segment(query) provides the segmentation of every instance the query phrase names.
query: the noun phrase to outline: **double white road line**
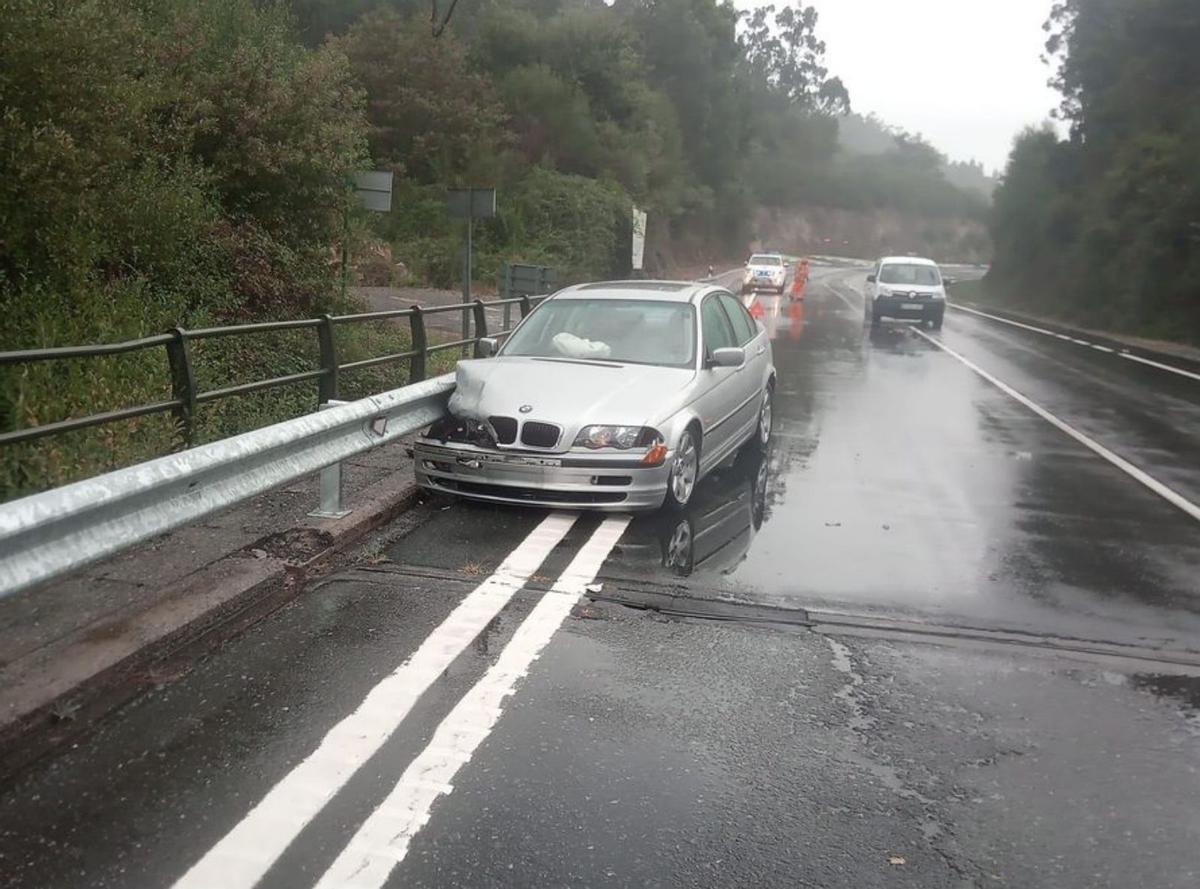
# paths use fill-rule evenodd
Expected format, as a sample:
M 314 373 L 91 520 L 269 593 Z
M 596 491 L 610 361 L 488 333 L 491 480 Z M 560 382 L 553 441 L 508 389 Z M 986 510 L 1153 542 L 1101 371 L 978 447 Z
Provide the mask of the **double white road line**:
M 175 889 L 252 889 L 305 827 L 399 727 L 418 699 L 503 609 L 562 540 L 576 521 L 576 514 L 552 513 L 507 557 L 494 574 L 469 594 L 404 664 L 373 688 L 356 710 L 331 729 L 317 748 L 285 777 L 227 834 L 175 884 Z M 389 796 L 369 817 L 321 879 L 317 886 L 374 889 L 384 884 L 393 868 L 404 858 L 410 841 L 427 821 L 435 799 L 453 789 L 450 782 L 497 722 L 504 700 L 546 646 L 592 580 L 631 520 L 627 515 L 605 518 L 551 589 L 539 600 L 494 663 L 442 721 L 428 745 L 402 774 Z

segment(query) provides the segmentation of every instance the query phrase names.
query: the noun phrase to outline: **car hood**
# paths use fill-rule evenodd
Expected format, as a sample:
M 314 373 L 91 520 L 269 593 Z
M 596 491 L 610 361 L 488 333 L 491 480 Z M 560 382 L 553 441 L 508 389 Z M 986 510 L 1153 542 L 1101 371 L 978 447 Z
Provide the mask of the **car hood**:
M 591 424 L 652 425 L 678 410 L 679 397 L 695 376 L 695 370 L 652 366 L 499 356 L 495 358 L 461 361 L 456 367 L 456 389 L 448 406 L 453 415 L 483 420 L 494 415 L 554 423 L 564 427 L 563 442 L 570 443 L 581 427 Z

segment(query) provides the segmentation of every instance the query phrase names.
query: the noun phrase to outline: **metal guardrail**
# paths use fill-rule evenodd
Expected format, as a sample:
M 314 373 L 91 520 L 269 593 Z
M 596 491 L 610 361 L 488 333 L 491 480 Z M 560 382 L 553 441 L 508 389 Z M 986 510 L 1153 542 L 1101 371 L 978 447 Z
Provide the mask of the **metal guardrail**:
M 324 468 L 338 466 L 343 459 L 392 441 L 443 416 L 455 380 L 450 374 L 352 402 L 331 406 L 327 409 L 0 505 L 0 598 L 11 595 L 270 489 Z
M 474 346 L 478 356 L 478 341 L 487 336 L 487 308 L 503 308 L 505 329 L 496 334 L 507 335 L 511 307 L 519 306 L 522 319 L 543 297 L 522 296 L 513 298 L 425 308 L 415 305 L 411 308 L 304 319 L 193 329 L 175 328 L 163 334 L 117 343 L 0 352 L 0 367 L 58 360 L 102 357 L 164 347 L 171 376 L 171 398 L 0 433 L 0 447 L 152 414 L 171 413 L 174 417 L 178 449 L 192 446 L 196 407 L 214 401 L 313 380 L 317 381 L 317 404 L 333 403 L 338 399 L 339 373 L 409 360 L 409 382 L 420 382 L 427 378 L 427 357 L 440 351 Z M 203 391 L 197 387 L 189 343 L 200 340 L 284 331 L 311 330 L 316 335 L 319 352 L 319 366 L 306 371 Z M 412 348 L 408 351 L 344 363 L 338 360 L 337 331 L 341 325 L 408 318 Z M 458 312 L 473 319 L 473 336 L 430 346 L 425 320 L 429 315 Z

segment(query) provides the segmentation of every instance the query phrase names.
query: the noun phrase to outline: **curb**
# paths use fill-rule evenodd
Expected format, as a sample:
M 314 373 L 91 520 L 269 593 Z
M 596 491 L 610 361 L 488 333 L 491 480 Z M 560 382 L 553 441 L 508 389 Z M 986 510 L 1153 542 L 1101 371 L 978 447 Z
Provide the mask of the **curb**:
M 93 727 L 95 723 L 146 691 L 186 673 L 189 664 L 290 601 L 303 590 L 306 581 L 346 548 L 414 506 L 420 491 L 413 482 L 410 467 L 389 473 L 375 487 L 382 491 L 339 520 L 298 524 L 283 532 L 273 533 L 215 561 L 164 591 L 162 599 L 150 608 L 133 615 L 120 615 L 47 647 L 14 664 L 16 677 L 6 677 L 6 712 L 0 715 L 0 786 L 41 757 Z
M 1004 308 L 999 308 L 976 302 L 957 302 L 961 307 L 991 314 L 1007 320 L 1041 328 L 1052 333 L 1106 347 L 1117 353 L 1123 353 L 1160 362 L 1194 373 L 1200 373 L 1200 360 L 1176 353 L 1144 347 L 1113 336 L 1068 325 Z

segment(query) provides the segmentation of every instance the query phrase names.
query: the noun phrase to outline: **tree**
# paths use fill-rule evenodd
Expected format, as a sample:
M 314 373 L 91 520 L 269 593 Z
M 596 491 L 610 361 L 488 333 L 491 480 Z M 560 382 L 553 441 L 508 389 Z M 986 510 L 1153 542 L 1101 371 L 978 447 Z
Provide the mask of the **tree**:
M 1058 115 L 1070 125 L 1068 140 L 1060 143 L 1050 131 L 1025 135 L 1016 145 L 997 196 L 993 228 L 997 242 L 995 286 L 1009 289 L 1026 280 L 1038 285 L 1022 290 L 1050 309 L 1133 330 L 1200 340 L 1200 301 L 1192 284 L 1200 270 L 1200 171 L 1194 148 L 1200 138 L 1200 60 L 1193 49 L 1200 38 L 1200 7 L 1188 0 L 1066 0 L 1054 6 L 1047 24 L 1047 56 L 1058 65 L 1054 82 L 1064 96 Z
M 427 21 L 416 17 L 406 19 L 389 10 L 379 10 L 360 19 L 337 44 L 348 58 L 355 77 L 367 94 L 367 116 L 370 123 L 370 152 L 377 164 L 389 166 L 417 182 L 453 181 L 464 175 L 481 156 L 495 152 L 502 122 L 499 98 L 490 80 L 469 67 L 466 46 L 449 30 L 439 38 L 432 37 Z
M 786 6 L 778 10 L 771 4 L 741 14 L 744 18 L 744 27 L 739 42 L 749 67 L 794 105 L 831 114 L 843 114 L 849 111 L 849 94 L 839 78 L 831 77 L 823 62 L 825 43 L 816 37 L 817 11 L 812 7 Z

